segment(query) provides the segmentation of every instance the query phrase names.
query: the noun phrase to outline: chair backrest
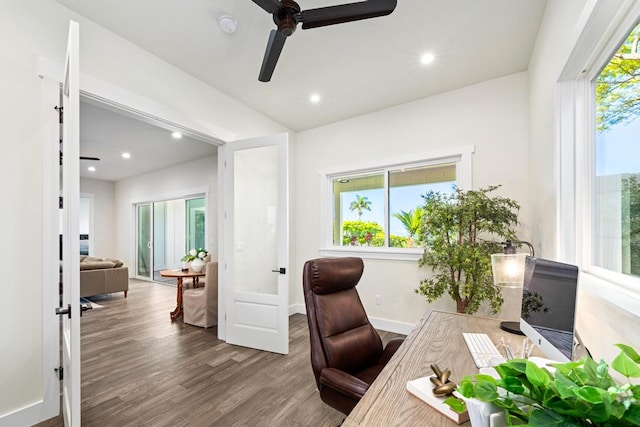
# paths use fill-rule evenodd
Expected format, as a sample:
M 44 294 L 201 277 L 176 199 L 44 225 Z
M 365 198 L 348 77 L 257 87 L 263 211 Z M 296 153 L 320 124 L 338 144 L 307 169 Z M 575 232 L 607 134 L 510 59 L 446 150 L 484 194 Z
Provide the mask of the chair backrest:
M 311 363 L 317 383 L 321 370 L 328 367 L 335 368 L 353 374 L 377 363 L 383 350 L 381 339 L 369 321 L 361 301 L 355 288 L 363 273 L 364 265 L 360 258 L 348 257 L 350 258 L 324 258 L 307 261 L 304 266 L 303 275 L 303 284 L 311 344 Z
M 204 291 L 207 295 L 207 299 L 209 303 L 215 303 L 217 308 L 218 292 L 218 261 L 209 261 L 205 266 L 205 289 Z

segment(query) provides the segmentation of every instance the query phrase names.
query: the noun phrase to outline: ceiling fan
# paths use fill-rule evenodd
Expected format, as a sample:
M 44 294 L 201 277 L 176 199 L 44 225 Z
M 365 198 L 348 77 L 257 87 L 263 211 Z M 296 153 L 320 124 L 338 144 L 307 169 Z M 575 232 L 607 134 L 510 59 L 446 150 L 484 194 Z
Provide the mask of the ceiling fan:
M 397 0 L 371 0 L 306 10 L 302 11 L 297 3 L 292 0 L 251 0 L 256 4 L 269 13 L 273 15 L 273 19 L 277 26 L 277 30 L 271 31 L 258 79 L 263 82 L 268 82 L 271 78 L 287 37 L 293 34 L 298 24 L 302 24 L 302 29 L 308 29 L 360 20 L 388 15 L 393 12 L 397 4 Z
M 63 162 L 62 140 L 59 140 L 59 165 L 62 166 Z M 81 160 L 96 161 L 100 161 L 100 158 L 96 157 L 86 156 L 79 156 L 80 161 Z

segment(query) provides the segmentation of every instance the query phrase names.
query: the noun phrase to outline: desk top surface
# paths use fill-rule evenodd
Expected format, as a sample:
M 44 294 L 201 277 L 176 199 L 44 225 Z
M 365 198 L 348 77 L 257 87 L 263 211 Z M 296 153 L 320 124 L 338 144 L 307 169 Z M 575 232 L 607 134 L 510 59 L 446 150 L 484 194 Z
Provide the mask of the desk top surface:
M 476 374 L 478 370 L 473 361 L 461 333 L 467 332 L 488 334 L 494 343 L 500 342 L 500 336 L 513 339 L 514 335 L 502 331 L 499 327 L 500 320 L 436 311 L 431 311 L 426 313 L 342 425 L 346 427 L 363 426 L 371 427 L 380 426 L 455 426 L 456 424 L 424 402 L 411 394 L 406 389 L 407 381 L 426 376 L 432 376 L 431 364 L 436 364 L 442 369 L 450 368 L 452 372 L 451 381 L 458 382 L 463 376 Z M 471 425 L 467 422 L 462 425 Z

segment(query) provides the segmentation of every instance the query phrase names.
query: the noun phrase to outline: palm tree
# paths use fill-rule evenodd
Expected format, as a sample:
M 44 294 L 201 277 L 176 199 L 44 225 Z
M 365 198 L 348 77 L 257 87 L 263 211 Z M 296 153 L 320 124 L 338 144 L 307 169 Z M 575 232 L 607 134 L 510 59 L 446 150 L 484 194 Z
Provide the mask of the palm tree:
M 413 242 L 419 231 L 424 211 L 422 207 L 418 206 L 413 210 L 406 212 L 402 210 L 398 213 L 393 213 L 392 215 L 399 220 L 407 231 L 409 239 Z
M 362 213 L 363 210 L 366 210 L 371 211 L 371 203 L 366 196 L 362 197 L 358 195 L 356 195 L 356 200 L 352 202 L 351 203 L 349 207 L 351 211 L 357 210 L 358 214 L 358 220 L 360 220 Z

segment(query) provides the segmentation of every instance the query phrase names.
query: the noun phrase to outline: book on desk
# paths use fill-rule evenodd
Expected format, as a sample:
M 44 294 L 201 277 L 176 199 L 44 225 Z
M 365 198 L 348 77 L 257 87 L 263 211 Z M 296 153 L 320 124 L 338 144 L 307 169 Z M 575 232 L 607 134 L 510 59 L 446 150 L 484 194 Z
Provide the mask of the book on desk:
M 458 424 L 461 424 L 469 420 L 469 415 L 467 411 L 460 413 L 456 412 L 450 407 L 444 403 L 445 397 L 437 396 L 433 394 L 433 387 L 429 377 L 422 377 L 414 380 L 408 381 L 406 387 L 409 392 L 415 396 L 428 404 L 439 412 Z

